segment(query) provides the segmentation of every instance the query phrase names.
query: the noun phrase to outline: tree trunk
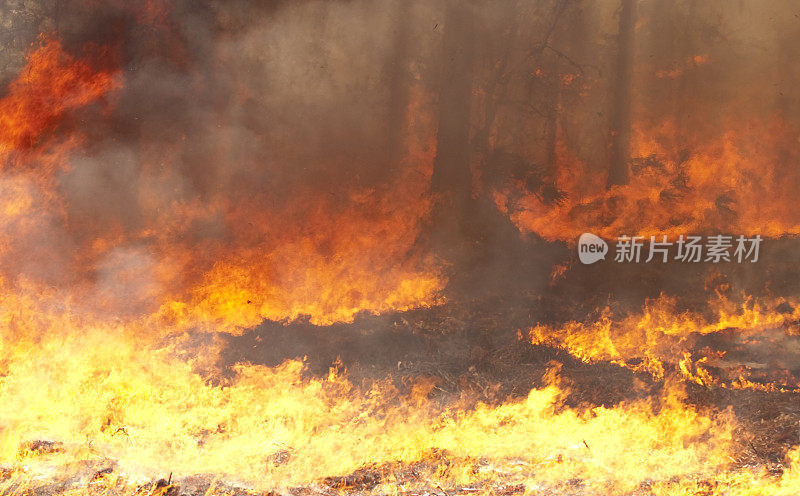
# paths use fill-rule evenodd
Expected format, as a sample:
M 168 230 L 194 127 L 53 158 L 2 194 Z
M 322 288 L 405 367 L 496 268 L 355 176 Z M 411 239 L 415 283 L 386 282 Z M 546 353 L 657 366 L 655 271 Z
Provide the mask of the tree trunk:
M 410 82 L 409 69 L 410 16 L 409 12 L 413 9 L 413 2 L 409 0 L 396 0 L 393 19 L 394 25 L 392 49 L 384 69 L 388 83 L 389 95 L 385 149 L 388 167 L 392 170 L 397 169 L 403 153 L 403 140 L 407 124 L 406 110 L 409 103 L 409 86 Z
M 614 89 L 613 106 L 614 104 L 611 131 L 611 142 L 610 165 L 608 179 L 608 186 L 626 184 L 629 176 L 628 165 L 630 150 L 632 75 L 634 52 L 634 33 L 636 18 L 636 7 L 635 0 L 622 0 L 619 22 L 618 49 L 616 67 L 616 81 Z
M 437 147 L 432 180 L 432 190 L 438 199 L 433 221 L 434 236 L 438 249 L 448 251 L 464 240 L 468 210 L 471 196 L 470 145 L 470 110 L 473 76 L 473 62 L 474 24 L 470 1 L 450 0 L 445 14 L 444 27 L 442 76 L 440 81 Z

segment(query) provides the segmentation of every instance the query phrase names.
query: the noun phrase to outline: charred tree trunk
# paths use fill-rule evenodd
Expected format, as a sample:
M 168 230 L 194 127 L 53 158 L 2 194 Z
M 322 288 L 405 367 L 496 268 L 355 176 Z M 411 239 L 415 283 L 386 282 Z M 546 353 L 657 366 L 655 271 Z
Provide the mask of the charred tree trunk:
M 454 255 L 460 254 L 467 234 L 471 192 L 470 156 L 471 152 L 470 133 L 470 111 L 473 76 L 474 48 L 474 28 L 471 2 L 450 0 L 445 13 L 441 86 L 439 92 L 439 111 L 437 145 L 432 181 L 432 189 L 438 200 L 434 216 L 433 234 L 437 252 L 451 261 Z
M 561 95 L 560 88 L 555 87 L 556 97 L 552 100 L 552 104 L 547 110 L 545 134 L 545 144 L 546 148 L 545 161 L 545 174 L 548 179 L 554 178 L 557 173 L 557 147 L 558 139 L 559 111 Z
M 394 26 L 392 50 L 384 70 L 388 81 L 389 101 L 386 135 L 386 151 L 388 167 L 393 170 L 397 169 L 402 156 L 404 134 L 407 123 L 406 111 L 409 101 L 409 72 L 408 68 L 409 60 L 410 20 L 409 12 L 413 7 L 413 3 L 409 0 L 396 0 L 393 22 Z
M 628 163 L 630 150 L 632 77 L 634 50 L 634 31 L 636 19 L 636 7 L 635 0 L 622 0 L 619 20 L 618 47 L 616 66 L 616 82 L 614 88 L 612 125 L 611 126 L 611 147 L 608 186 L 626 184 L 629 176 Z
M 774 98 L 774 109 L 781 118 L 786 118 L 792 115 L 798 115 L 798 109 L 796 93 L 792 89 L 797 87 L 798 79 L 797 74 L 796 53 L 794 43 L 786 43 L 786 34 L 780 33 L 776 33 L 778 37 L 774 40 L 776 48 L 775 53 L 777 76 L 777 85 L 778 91 Z M 800 31 L 791 33 L 791 40 L 797 40 L 800 36 Z

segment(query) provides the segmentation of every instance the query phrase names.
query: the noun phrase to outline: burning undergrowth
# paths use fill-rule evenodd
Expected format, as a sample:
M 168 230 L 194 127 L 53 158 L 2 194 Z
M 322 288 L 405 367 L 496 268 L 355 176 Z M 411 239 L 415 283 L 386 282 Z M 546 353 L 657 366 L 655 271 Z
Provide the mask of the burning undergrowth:
M 597 170 L 625 118 L 606 120 L 603 113 L 626 105 L 606 100 L 613 86 L 602 76 L 618 46 L 599 48 L 582 37 L 603 38 L 624 17 L 611 2 L 525 1 L 499 8 L 487 2 L 322 2 L 110 1 L 69 0 L 9 6 L 11 17 L 54 9 L 47 29 L 33 34 L 0 96 L 0 494 L 21 495 L 375 494 L 753 494 L 786 494 L 798 485 L 797 412 L 800 307 L 784 254 L 800 226 L 792 207 L 797 135 L 789 97 L 777 109 L 743 104 L 744 120 L 717 101 L 697 119 L 667 114 L 660 104 L 630 127 L 627 173 Z M 662 287 L 673 268 L 580 269 L 566 249 L 586 229 L 609 238 L 623 234 L 698 234 L 727 231 L 779 240 L 781 249 L 764 252 L 768 277 L 728 270 L 744 297 L 735 299 L 703 282 L 713 270 L 703 265 L 683 293 Z M 713 79 L 726 60 L 717 30 L 708 29 L 710 51 L 642 65 L 674 101 L 681 101 L 699 71 Z M 613 308 L 595 311 L 597 301 L 617 297 Z M 757 66 L 741 78 L 754 86 Z M 745 14 L 727 13 L 733 24 Z
M 692 143 L 679 132 L 675 123 L 669 120 L 637 131 L 629 183 L 605 189 L 605 176 L 591 173 L 591 166 L 582 162 L 563 145 L 559 146 L 559 169 L 553 183 L 562 195 L 554 199 L 512 187 L 495 193 L 495 201 L 521 229 L 531 231 L 551 240 L 572 240 L 589 229 L 609 239 L 624 235 L 663 236 L 676 237 L 680 234 L 710 232 L 732 232 L 777 238 L 798 233 L 797 217 L 792 206 L 798 178 L 789 164 L 797 163 L 794 124 L 777 115 L 748 122 L 729 116 L 733 124 L 724 127 L 724 132 L 717 136 L 711 136 L 701 143 Z
M 4 300 L 5 355 L 3 387 L 4 460 L 18 460 L 9 473 L 11 486 L 29 480 L 33 488 L 38 477 L 73 472 L 82 463 L 98 469 L 102 459 L 126 480 L 135 481 L 168 467 L 181 477 L 213 471 L 216 476 L 257 487 L 279 489 L 340 479 L 328 479 L 383 466 L 372 482 L 340 482 L 379 492 L 428 488 L 432 481 L 447 488 L 473 487 L 480 491 L 499 486 L 554 485 L 575 479 L 591 491 L 612 487 L 622 492 L 636 489 L 642 483 L 669 484 L 670 479 L 705 480 L 733 464 L 728 455 L 735 421 L 725 413 L 709 416 L 684 404 L 680 391 L 667 389 L 662 399 L 625 402 L 612 407 L 572 408 L 562 402 L 569 389 L 552 373 L 546 387 L 532 389 L 525 397 L 488 405 L 468 396 L 439 402 L 428 399 L 437 382 L 419 377 L 403 392 L 384 380 L 361 386 L 351 383 L 345 373 L 332 369 L 326 377 L 308 377 L 301 362 L 291 360 L 273 368 L 244 364 L 236 365 L 234 377 L 217 385 L 195 370 L 203 364 L 184 358 L 174 339 L 168 348 L 147 347 L 127 336 L 132 329 L 89 321 L 41 306 L 42 296 L 5 295 Z M 404 464 L 418 476 L 398 480 L 395 473 Z M 29 439 L 59 440 L 31 444 Z M 27 351 L 33 346 L 43 352 L 32 355 Z M 81 332 L 65 333 L 69 327 Z
M 722 297 L 713 302 L 705 315 L 676 309 L 674 298 L 663 297 L 646 303 L 643 313 L 616 318 L 608 308 L 601 311 L 599 317 L 587 323 L 569 322 L 559 329 L 541 325 L 529 329 L 529 338 L 534 343 L 561 347 L 582 360 L 609 361 L 663 378 L 666 364 L 678 366 L 678 370 L 687 380 L 701 384 L 738 388 L 756 388 L 797 390 L 800 385 L 794 351 L 798 345 L 798 304 L 784 301 L 762 301 L 747 297 L 741 305 Z
M 138 5 L 97 7 L 96 15 L 105 16 L 123 32 L 106 48 L 72 35 L 73 56 L 52 33 L 40 38 L 19 78 L 10 84 L 1 104 L 6 216 L 9 242 L 1 262 L 7 274 L 75 288 L 100 311 L 129 316 L 160 312 L 171 325 L 207 323 L 232 329 L 253 326 L 265 318 L 283 320 L 309 314 L 318 324 L 350 319 L 361 310 L 376 312 L 434 304 L 444 280 L 430 256 L 415 248 L 420 226 L 431 206 L 426 194 L 434 150 L 430 120 L 416 110 L 422 102 L 413 101 L 400 117 L 408 116 L 409 124 L 400 137 L 403 153 L 388 173 L 366 178 L 367 171 L 386 158 L 378 151 L 354 147 L 355 141 L 376 141 L 367 129 L 344 114 L 339 124 L 327 120 L 342 106 L 333 87 L 313 105 L 305 97 L 306 115 L 286 115 L 297 95 L 277 94 L 267 87 L 292 74 L 274 74 L 275 81 L 236 87 L 248 83 L 211 74 L 222 66 L 228 76 L 256 53 L 228 54 L 225 42 L 206 55 L 203 68 L 192 60 L 174 59 L 183 53 L 171 44 L 181 42 L 198 51 L 197 40 L 182 40 L 174 33 L 156 47 L 169 51 L 169 57 L 132 41 L 142 28 Z M 331 140 L 306 133 L 309 118 L 330 126 Z M 152 21 L 154 36 L 167 36 L 161 23 Z M 258 41 L 232 40 L 247 51 Z M 47 222 L 25 222 L 29 216 L 49 215 Z M 306 143 L 287 155 L 287 142 Z M 268 91 L 267 98 L 254 99 L 254 92 Z M 76 8 L 79 13 L 93 12 L 92 7 Z M 115 34 L 111 33 L 92 34 L 98 39 Z

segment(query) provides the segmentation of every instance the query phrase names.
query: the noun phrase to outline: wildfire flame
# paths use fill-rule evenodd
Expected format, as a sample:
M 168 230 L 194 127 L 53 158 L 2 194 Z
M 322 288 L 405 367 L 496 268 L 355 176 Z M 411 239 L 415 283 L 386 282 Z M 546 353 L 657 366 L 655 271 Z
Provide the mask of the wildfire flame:
M 610 240 L 622 235 L 663 236 L 676 237 L 680 235 L 710 232 L 730 232 L 776 238 L 800 233 L 800 222 L 792 205 L 799 178 L 787 164 L 795 163 L 798 131 L 782 118 L 776 116 L 771 119 L 732 123 L 714 137 L 700 143 L 693 142 L 682 135 L 674 121 L 668 120 L 653 126 L 641 126 L 635 130 L 631 166 L 631 179 L 627 184 L 605 187 L 605 174 L 574 156 L 563 141 L 558 147 L 558 169 L 554 183 L 565 195 L 556 202 L 528 192 L 521 186 L 495 191 L 495 202 L 502 211 L 506 212 L 521 230 L 535 233 L 547 240 L 575 240 L 581 233 L 589 231 Z
M 771 371 L 765 362 L 759 367 L 737 367 L 737 361 L 725 355 L 733 353 L 737 344 L 745 344 L 753 351 L 770 344 L 776 348 L 793 347 L 798 334 L 796 324 L 800 315 L 796 302 L 774 301 L 746 298 L 741 305 L 722 297 L 710 303 L 713 318 L 689 311 L 677 312 L 675 299 L 663 296 L 647 303 L 642 313 L 615 318 L 609 308 L 603 310 L 599 319 L 588 323 L 570 322 L 559 328 L 539 324 L 529 329 L 528 336 L 532 343 L 560 347 L 584 361 L 608 361 L 639 371 L 646 372 L 658 379 L 664 378 L 668 364 L 679 365 L 678 373 L 692 382 L 723 387 L 797 390 L 800 386 L 800 379 L 787 372 L 793 367 L 788 363 Z M 709 345 L 714 338 L 721 340 L 716 351 Z M 724 375 L 717 377 L 708 370 L 714 367 Z M 761 359 L 776 353 L 774 349 L 767 353 L 762 351 Z M 787 311 L 779 311 L 782 305 L 786 307 Z M 732 349 L 726 351 L 726 344 Z
M 751 343 L 772 339 L 796 346 L 800 305 L 785 313 L 773 310 L 778 302 L 719 303 L 717 319 L 677 312 L 668 298 L 653 302 L 640 315 L 617 319 L 606 311 L 597 322 L 531 327 L 526 338 L 534 344 L 561 347 L 582 360 L 612 362 L 666 382 L 663 395 L 604 406 L 574 405 L 569 402 L 570 384 L 559 376 L 556 363 L 544 382 L 523 397 L 479 402 L 468 395 L 432 399 L 435 381 L 420 377 L 405 391 L 393 379 L 355 382 L 341 366 L 315 378 L 301 359 L 272 367 L 239 362 L 232 370 L 218 370 L 219 332 L 238 333 L 267 319 L 284 323 L 305 319 L 313 325 L 355 321 L 362 313 L 400 312 L 440 304 L 446 280 L 440 262 L 418 244 L 434 203 L 429 191 L 436 148 L 429 106 L 433 96 L 412 88 L 401 148 L 405 151 L 388 183 L 353 180 L 328 196 L 318 188 L 299 189 L 275 205 L 271 196 L 252 188 L 241 198 L 214 191 L 193 194 L 166 165 L 189 153 L 182 137 L 162 149 L 143 141 L 116 156 L 92 140 L 93 127 L 80 125 L 86 119 L 111 125 L 113 109 L 128 80 L 115 63 L 114 51 L 88 45 L 68 50 L 55 38 L 43 38 L 0 101 L 0 493 L 173 495 L 173 480 L 190 488 L 193 479 L 211 480 L 203 494 L 230 494 L 235 487 L 295 494 L 790 494 L 800 485 L 800 449 L 787 452 L 788 467 L 777 476 L 762 465 L 747 465 L 735 436 L 740 424 L 730 410 L 692 407 L 674 375 L 691 384 L 782 392 L 800 388 L 787 366 L 766 379 L 750 364 L 727 362 L 729 349 L 698 348 L 704 338 L 739 329 L 737 339 Z M 672 151 L 675 131 L 670 123 L 637 133 L 637 163 L 630 184 L 603 189 L 563 145 L 557 187 L 567 193 L 562 201 L 548 202 L 523 190 L 520 202 L 511 202 L 512 191 L 496 191 L 495 201 L 521 227 L 549 240 L 572 239 L 590 226 L 600 235 L 671 234 L 715 228 L 774 237 L 800 232 L 791 204 L 798 178 L 782 176 L 771 164 L 797 151 L 785 149 L 796 131 L 780 119 L 736 128 L 686 155 Z M 70 188 L 90 178 L 137 183 L 121 212 L 94 212 L 98 204 L 75 204 Z M 136 22 L 163 25 L 169 22 L 165 4 L 147 0 Z M 241 171 L 210 178 L 218 182 L 247 183 L 236 175 Z M 561 279 L 567 266 L 555 267 L 552 278 Z M 212 147 L 210 162 L 226 154 Z M 774 201 L 753 202 L 768 192 Z
M 408 309 L 437 303 L 443 280 L 430 257 L 413 251 L 420 223 L 431 207 L 425 195 L 435 148 L 409 134 L 406 149 L 414 154 L 404 159 L 402 176 L 397 178 L 397 188 L 343 190 L 340 198 L 328 199 L 310 191 L 278 210 L 263 210 L 264 197 L 234 202 L 220 196 L 200 205 L 195 201 L 165 205 L 143 193 L 140 206 L 151 217 L 139 231 L 129 232 L 114 224 L 84 226 L 65 212 L 64 200 L 51 177 L 58 169 L 74 168 L 68 164 L 83 161 L 78 131 L 58 129 L 80 109 L 108 98 L 124 83 L 118 71 L 95 72 L 89 63 L 73 59 L 56 40 L 44 40 L 42 46 L 31 54 L 21 76 L 10 85 L 8 94 L 0 101 L 0 156 L 8 171 L 4 178 L 3 223 L 7 226 L 6 273 L 14 273 L 30 256 L 31 241 L 55 234 L 68 238 L 72 232 L 93 229 L 93 237 L 60 258 L 74 267 L 68 278 L 79 281 L 77 291 L 96 291 L 88 296 L 101 312 L 123 313 L 133 303 L 139 317 L 153 315 L 172 328 L 214 326 L 214 330 L 234 330 L 255 325 L 264 319 L 291 320 L 306 316 L 315 324 L 350 321 L 359 313 Z M 231 239 L 227 242 L 219 240 L 200 246 L 182 243 L 194 223 L 221 223 Z M 121 302 L 108 292 L 92 290 L 86 283 L 102 271 L 113 271 L 114 285 L 126 284 L 131 290 Z M 140 180 L 158 191 L 169 178 L 147 170 Z M 150 276 L 127 270 L 127 266 L 151 265 Z M 424 117 L 415 116 L 414 126 L 425 130 Z M 387 264 L 388 260 L 406 260 L 405 264 Z M 137 307 L 141 301 L 160 302 Z

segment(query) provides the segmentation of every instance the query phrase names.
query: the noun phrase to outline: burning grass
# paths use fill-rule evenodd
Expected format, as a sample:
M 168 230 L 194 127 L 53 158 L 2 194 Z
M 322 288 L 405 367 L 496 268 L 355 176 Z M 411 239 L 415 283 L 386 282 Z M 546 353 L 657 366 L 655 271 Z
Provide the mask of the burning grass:
M 444 297 L 446 264 L 434 256 L 425 236 L 437 198 L 430 191 L 437 149 L 434 95 L 424 84 L 423 64 L 410 64 L 393 143 L 363 145 L 383 115 L 356 124 L 330 117 L 342 111 L 339 91 L 352 98 L 350 85 L 332 77 L 330 93 L 291 88 L 282 97 L 318 98 L 316 111 L 294 123 L 296 135 L 256 114 L 298 113 L 246 86 L 204 76 L 203 69 L 237 79 L 231 46 L 205 52 L 193 61 L 167 1 L 114 2 L 108 16 L 151 40 L 155 46 L 120 45 L 132 64 L 128 73 L 157 69 L 194 90 L 188 97 L 163 84 L 141 87 L 154 81 L 122 72 L 108 48 L 43 38 L 0 100 L 0 406 L 0 495 L 21 496 L 365 495 L 452 496 L 458 495 L 611 494 L 780 495 L 795 492 L 800 480 L 797 409 L 800 308 L 795 300 L 719 302 L 708 312 L 682 312 L 668 296 L 647 303 L 640 313 L 617 316 L 607 310 L 596 320 L 537 323 L 528 294 L 492 309 L 523 314 L 527 331 L 517 331 L 507 318 L 480 318 Z M 724 229 L 775 237 L 800 233 L 792 203 L 796 178 L 775 168 L 795 158 L 792 126 L 779 119 L 736 127 L 683 153 L 671 123 L 639 131 L 632 180 L 610 188 L 559 144 L 555 179 L 532 173 L 516 154 L 512 164 L 530 184 L 556 179 L 533 195 L 520 181 L 495 192 L 496 204 L 521 228 L 551 241 L 570 239 L 590 225 L 605 235 Z M 361 337 L 375 331 L 362 326 L 363 316 L 398 317 L 392 325 L 427 348 L 421 354 L 376 367 L 369 357 L 394 358 L 396 350 L 366 349 L 348 370 L 339 360 L 323 374 L 310 370 L 309 360 L 288 352 L 272 365 L 242 359 L 230 336 L 252 333 L 254 342 L 264 341 L 256 328 L 267 319 L 288 345 L 304 325 L 315 340 L 334 323 Z M 318 117 L 329 118 L 306 147 L 293 142 Z M 458 332 L 469 346 L 452 352 L 445 371 L 441 349 Z M 562 261 L 552 272 L 554 282 L 568 278 L 571 267 Z M 532 364 L 514 360 L 526 352 L 536 357 Z M 140 107 L 156 93 L 155 103 L 140 115 Z M 330 145 L 327 133 L 349 146 Z
M 746 494 L 754 486 L 760 494 L 783 494 L 796 483 L 796 452 L 778 450 L 751 436 L 749 415 L 740 418 L 722 402 L 713 404 L 669 379 L 644 397 L 612 401 L 605 406 L 575 400 L 574 388 L 581 389 L 579 376 L 570 369 L 552 368 L 543 382 L 532 377 L 529 393 L 510 397 L 467 394 L 464 388 L 442 394 L 435 381 L 406 370 L 409 381 L 399 388 L 390 377 L 355 384 L 340 367 L 320 376 L 311 375 L 302 361 L 288 361 L 273 367 L 244 363 L 237 364 L 228 378 L 217 373 L 210 363 L 186 357 L 215 355 L 215 346 L 175 337 L 161 344 L 140 340 L 143 331 L 70 313 L 55 293 L 4 294 L 1 307 L 3 364 L 0 408 L 4 494 L 182 494 L 274 491 L 281 494 L 676 494 Z M 797 420 L 796 412 L 772 417 L 793 426 Z M 586 372 L 597 375 L 600 365 L 590 365 Z M 172 473 L 170 482 L 152 483 Z

